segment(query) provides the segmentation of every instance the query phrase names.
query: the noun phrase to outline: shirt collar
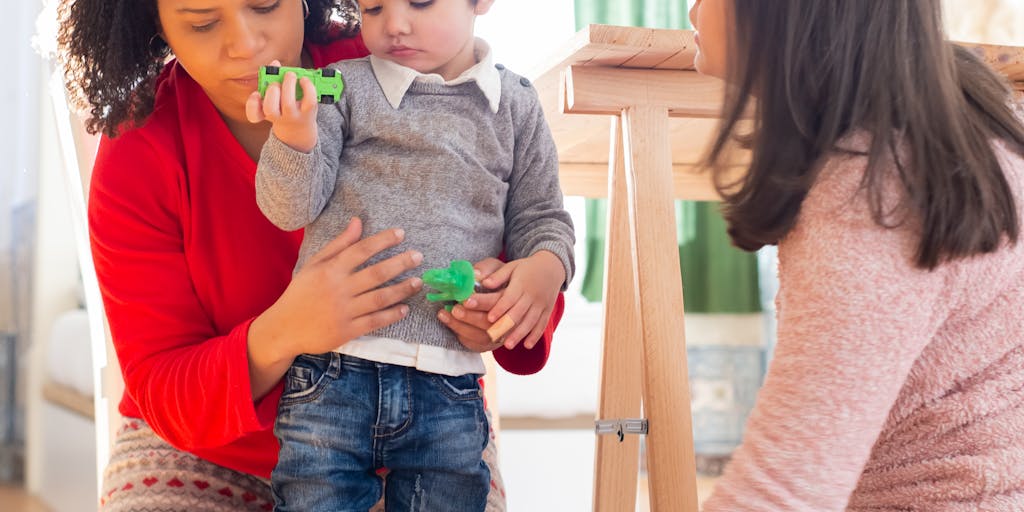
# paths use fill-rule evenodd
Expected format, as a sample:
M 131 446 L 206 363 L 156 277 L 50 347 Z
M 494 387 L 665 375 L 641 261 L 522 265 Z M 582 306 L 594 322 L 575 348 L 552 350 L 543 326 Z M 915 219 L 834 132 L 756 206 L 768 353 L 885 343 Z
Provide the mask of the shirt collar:
M 397 110 L 412 83 L 417 80 L 432 83 L 442 83 L 446 85 L 456 85 L 468 82 L 475 82 L 487 99 L 492 112 L 496 114 L 500 102 L 501 80 L 498 71 L 494 66 L 490 46 L 483 40 L 477 37 L 474 41 L 474 53 L 477 63 L 452 80 L 446 82 L 440 74 L 424 74 L 391 61 L 371 55 L 370 64 L 388 102 Z

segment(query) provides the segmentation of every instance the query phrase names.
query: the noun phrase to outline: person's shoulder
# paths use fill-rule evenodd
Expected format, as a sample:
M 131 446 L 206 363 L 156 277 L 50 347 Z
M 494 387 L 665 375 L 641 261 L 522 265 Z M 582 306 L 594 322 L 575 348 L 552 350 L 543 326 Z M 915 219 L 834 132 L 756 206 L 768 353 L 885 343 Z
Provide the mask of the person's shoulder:
M 501 80 L 503 94 L 507 93 L 519 98 L 535 98 L 537 94 L 532 82 L 527 78 L 507 68 L 504 64 L 496 63 L 494 66 L 498 73 Z
M 181 126 L 179 103 L 182 94 L 187 94 L 188 86 L 185 82 L 188 77 L 182 68 L 171 61 L 157 79 L 153 110 L 143 123 L 136 126 L 122 126 L 115 137 L 102 136 L 92 170 L 95 178 L 116 182 L 134 181 L 133 176 L 141 174 L 152 178 L 171 161 L 175 160 L 182 153 Z M 150 169 L 144 173 L 138 173 L 138 169 Z
M 997 159 L 1009 185 L 1020 205 L 1018 208 L 1024 216 L 1024 149 L 1002 139 L 993 140 L 992 146 Z
M 861 214 L 867 212 L 868 200 L 866 191 L 862 185 L 868 163 L 868 155 L 858 150 L 841 147 L 826 153 L 819 161 L 813 171 L 814 179 L 801 206 L 801 215 L 821 214 L 827 212 L 848 211 L 852 207 Z
M 92 179 L 94 184 L 103 183 L 105 188 L 129 191 L 137 191 L 139 187 L 153 187 L 157 181 L 163 182 L 171 177 L 166 171 L 174 167 L 170 163 L 174 161 L 181 142 L 165 135 L 169 133 L 162 127 L 149 123 L 144 126 L 127 131 L 113 138 L 101 137 L 94 162 Z
M 917 220 L 908 208 L 910 204 L 906 202 L 906 190 L 902 182 L 896 155 L 886 149 L 880 154 L 870 177 L 868 176 L 869 156 L 874 144 L 874 135 L 864 130 L 857 130 L 840 138 L 833 149 L 823 155 L 813 170 L 813 180 L 801 205 L 799 217 L 802 220 L 811 218 L 826 219 L 830 222 L 861 226 L 886 231 L 886 227 L 880 226 L 875 217 L 873 204 L 877 201 L 881 208 L 884 224 L 891 226 L 901 226 L 901 232 L 916 226 Z M 900 149 L 899 159 L 903 162 L 907 158 L 898 142 Z
M 500 78 L 502 103 L 510 108 L 515 119 L 527 119 L 541 113 L 540 104 L 538 94 L 531 80 L 509 69 L 501 63 L 495 63 L 495 67 Z
M 145 147 L 163 147 L 169 150 L 180 146 L 180 131 L 179 102 L 182 94 L 186 94 L 187 84 L 182 83 L 187 76 L 183 69 L 172 60 L 165 68 L 156 81 L 156 92 L 152 111 L 144 121 L 137 125 L 126 124 L 121 126 L 116 137 L 110 138 L 104 137 L 104 143 L 107 147 L 116 148 L 118 152 L 134 152 Z

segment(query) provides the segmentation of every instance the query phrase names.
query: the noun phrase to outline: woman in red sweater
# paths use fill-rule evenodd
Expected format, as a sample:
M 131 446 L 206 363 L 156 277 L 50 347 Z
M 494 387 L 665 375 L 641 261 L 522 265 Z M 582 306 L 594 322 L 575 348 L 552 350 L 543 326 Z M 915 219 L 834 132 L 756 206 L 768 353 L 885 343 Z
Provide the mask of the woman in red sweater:
M 276 59 L 289 66 L 318 67 L 337 60 L 367 55 L 355 25 L 356 13 L 346 0 L 62 0 L 59 9 L 61 55 L 73 99 L 90 110 L 89 131 L 102 133 L 90 188 L 89 219 L 93 256 L 126 389 L 119 408 L 125 420 L 106 471 L 101 501 L 104 510 L 271 510 L 273 502 L 267 480 L 279 450 L 271 430 L 281 389 L 279 383 L 296 354 L 327 352 L 356 337 L 400 319 L 406 310 L 400 302 L 420 290 L 407 281 L 384 287 L 383 283 L 417 265 L 409 251 L 364 269 L 359 267 L 377 252 L 402 242 L 402 232 L 396 228 L 362 238 L 360 222 L 355 222 L 293 278 L 292 273 L 302 232 L 282 232 L 267 221 L 256 207 L 254 189 L 255 161 L 271 127 L 245 121 L 244 101 L 255 88 L 257 67 Z M 480 294 L 474 311 L 462 308 L 440 317 L 471 350 L 492 350 L 485 317 L 493 299 Z M 528 375 L 545 365 L 551 333 L 562 312 L 561 296 L 543 339 L 533 348 L 497 349 L 494 357 L 510 372 Z M 488 510 L 504 510 L 504 498 L 493 445 L 484 452 L 494 477 Z M 486 273 L 497 265 L 493 259 L 477 264 Z

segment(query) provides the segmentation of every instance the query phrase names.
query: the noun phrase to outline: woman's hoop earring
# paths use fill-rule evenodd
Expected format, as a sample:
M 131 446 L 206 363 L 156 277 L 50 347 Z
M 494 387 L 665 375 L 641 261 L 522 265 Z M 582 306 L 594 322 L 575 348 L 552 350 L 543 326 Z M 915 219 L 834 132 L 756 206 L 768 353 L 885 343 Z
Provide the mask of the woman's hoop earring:
M 303 14 L 303 19 L 307 19 L 310 14 L 309 4 L 308 6 L 307 0 L 302 0 Z
M 161 57 L 165 56 L 167 48 L 166 44 L 163 40 L 158 33 L 154 33 L 150 39 L 148 43 L 148 49 L 153 55 L 157 57 Z

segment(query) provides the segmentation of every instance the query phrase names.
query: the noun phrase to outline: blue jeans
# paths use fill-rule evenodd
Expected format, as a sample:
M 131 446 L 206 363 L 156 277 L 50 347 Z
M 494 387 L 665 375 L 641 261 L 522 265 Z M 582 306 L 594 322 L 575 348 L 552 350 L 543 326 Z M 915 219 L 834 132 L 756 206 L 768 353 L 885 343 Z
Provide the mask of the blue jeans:
M 366 511 L 384 495 L 386 509 L 406 511 L 485 511 L 491 473 L 481 457 L 490 432 L 477 375 L 447 376 L 423 372 L 413 368 L 373 362 L 341 354 L 299 355 L 285 376 L 285 386 L 274 431 L 281 444 L 280 457 L 271 477 L 277 512 L 346 511 Z M 376 471 L 387 467 L 386 486 Z

